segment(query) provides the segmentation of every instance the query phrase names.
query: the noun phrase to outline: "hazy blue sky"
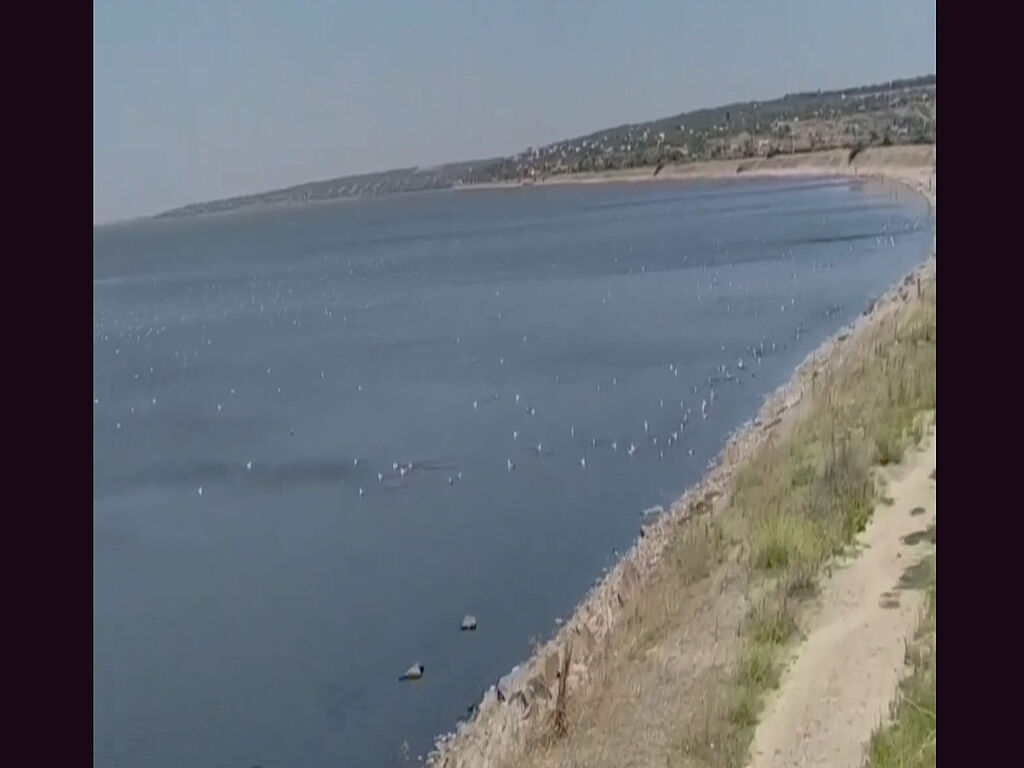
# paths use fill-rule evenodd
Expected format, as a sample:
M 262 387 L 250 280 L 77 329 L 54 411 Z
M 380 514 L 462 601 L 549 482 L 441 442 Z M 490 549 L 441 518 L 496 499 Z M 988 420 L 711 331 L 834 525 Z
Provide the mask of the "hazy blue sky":
M 496 0 L 224 0 L 94 0 L 94 220 L 100 222 L 156 212 L 181 204 L 351 173 L 499 155 L 612 126 L 738 100 L 771 98 L 795 91 L 858 85 L 935 72 L 935 0 L 675 0 L 584 1 Z

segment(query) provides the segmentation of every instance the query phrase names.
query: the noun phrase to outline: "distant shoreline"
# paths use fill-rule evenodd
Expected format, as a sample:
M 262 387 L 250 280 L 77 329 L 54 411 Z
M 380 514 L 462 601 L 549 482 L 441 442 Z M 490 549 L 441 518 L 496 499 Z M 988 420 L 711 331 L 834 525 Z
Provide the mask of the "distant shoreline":
M 553 710 L 557 683 L 551 661 L 564 657 L 565 649 L 574 643 L 572 687 L 578 690 L 587 680 L 600 676 L 605 660 L 597 650 L 624 612 L 621 594 L 631 594 L 653 578 L 673 530 L 701 507 L 715 507 L 727 494 L 732 481 L 763 445 L 787 433 L 805 408 L 804 393 L 820 372 L 834 368 L 871 330 L 890 320 L 902 303 L 901 289 L 915 277 L 934 274 L 934 238 L 930 254 L 905 278 L 894 284 L 867 312 L 839 330 L 798 365 L 788 381 L 765 399 L 755 418 L 735 432 L 707 472 L 675 502 L 667 512 L 639 538 L 612 569 L 586 593 L 554 636 L 508 675 L 510 690 L 529 696 L 523 700 L 533 714 L 535 708 L 545 716 L 524 719 L 519 708 L 499 702 L 492 688 L 477 705 L 474 719 L 459 723 L 454 731 L 439 736 L 425 762 L 429 766 L 503 765 L 538 736 L 537 728 Z M 693 164 L 683 174 L 666 168 L 656 176 L 635 171 L 602 174 L 593 179 L 552 177 L 537 184 L 595 183 L 764 176 L 805 176 L 821 175 L 852 176 L 895 182 L 923 196 L 933 212 L 936 204 L 935 145 L 876 148 L 862 151 L 850 162 L 849 151 L 837 150 L 806 156 L 783 156 L 767 159 Z M 474 185 L 463 189 L 525 186 L 521 184 Z
M 462 184 L 421 190 L 399 191 L 382 195 L 339 197 L 306 200 L 256 201 L 246 205 L 219 210 L 165 214 L 97 225 L 93 228 L 105 228 L 143 221 L 168 221 L 294 209 L 372 199 L 382 199 L 437 192 L 467 193 L 484 190 L 503 190 L 563 185 L 656 182 L 821 175 L 879 175 L 881 168 L 889 178 L 903 178 L 906 172 L 927 167 L 934 168 L 936 144 L 911 144 L 864 148 L 851 160 L 851 149 L 835 149 L 732 160 L 718 160 L 665 164 L 656 175 L 654 167 L 646 166 L 621 170 L 580 173 L 561 173 L 534 180 L 521 180 Z M 908 176 L 905 180 L 913 186 L 913 180 Z
M 839 149 L 738 160 L 703 161 L 693 163 L 665 165 L 655 176 L 653 168 L 646 167 L 604 172 L 576 174 L 558 174 L 535 180 L 494 182 L 456 186 L 451 190 L 462 192 L 490 189 L 506 189 L 581 184 L 626 183 L 716 179 L 829 175 L 883 177 L 904 182 L 915 191 L 925 193 L 927 189 L 914 183 L 914 179 L 929 167 L 934 175 L 936 144 L 866 148 L 850 160 L 851 149 Z

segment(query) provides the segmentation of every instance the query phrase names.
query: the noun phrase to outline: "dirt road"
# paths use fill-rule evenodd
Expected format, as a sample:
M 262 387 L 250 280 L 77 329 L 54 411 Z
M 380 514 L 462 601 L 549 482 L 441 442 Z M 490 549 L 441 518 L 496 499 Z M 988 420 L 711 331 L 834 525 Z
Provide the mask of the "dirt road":
M 751 747 L 751 768 L 778 768 L 794 766 L 828 766 L 836 768 L 858 768 L 863 764 L 865 747 L 875 727 L 885 718 L 904 672 L 905 641 L 912 637 L 925 598 L 920 591 L 899 587 L 905 571 L 933 550 L 925 532 L 935 523 L 936 501 L 934 473 L 936 454 L 934 427 L 925 450 L 909 454 L 892 476 L 888 492 L 893 504 L 879 504 L 866 531 L 859 538 L 859 553 L 833 569 L 833 575 L 823 587 L 821 598 L 802 623 L 807 638 L 798 648 L 775 696 L 769 701 Z

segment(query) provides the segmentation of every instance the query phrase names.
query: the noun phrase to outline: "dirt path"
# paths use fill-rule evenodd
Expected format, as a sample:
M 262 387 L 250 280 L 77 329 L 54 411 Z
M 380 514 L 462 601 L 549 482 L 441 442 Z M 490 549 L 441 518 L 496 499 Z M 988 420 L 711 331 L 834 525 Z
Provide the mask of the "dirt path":
M 875 727 L 886 715 L 904 673 L 904 641 L 912 637 L 925 598 L 919 590 L 900 590 L 899 583 L 905 571 L 932 550 L 932 544 L 920 534 L 935 523 L 935 429 L 923 451 L 906 454 L 906 463 L 891 476 L 888 493 L 893 505 L 879 505 L 866 531 L 859 537 L 860 553 L 834 571 L 817 604 L 802 623 L 807 638 L 798 648 L 775 697 L 769 701 L 751 747 L 751 768 L 778 768 L 793 766 L 833 766 L 837 768 L 858 768 L 863 765 L 864 749 Z

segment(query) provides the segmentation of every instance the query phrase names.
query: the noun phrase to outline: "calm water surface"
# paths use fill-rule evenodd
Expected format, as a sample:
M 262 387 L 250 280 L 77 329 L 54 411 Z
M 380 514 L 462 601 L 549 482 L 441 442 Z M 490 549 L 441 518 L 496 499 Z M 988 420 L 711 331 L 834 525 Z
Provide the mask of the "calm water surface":
M 500 675 L 528 656 L 531 636 L 545 637 L 637 534 L 640 510 L 669 502 L 697 480 L 729 432 L 753 416 L 764 395 L 783 383 L 803 357 L 924 256 L 931 240 L 927 206 L 919 197 L 850 180 L 747 180 L 451 192 L 96 229 L 94 238 L 94 766 L 311 768 L 385 765 L 397 760 L 403 741 L 419 755 Z M 398 675 L 417 660 L 427 667 L 423 682 L 400 685 Z M 479 617 L 477 633 L 459 633 L 466 612 Z

